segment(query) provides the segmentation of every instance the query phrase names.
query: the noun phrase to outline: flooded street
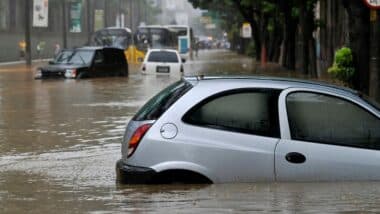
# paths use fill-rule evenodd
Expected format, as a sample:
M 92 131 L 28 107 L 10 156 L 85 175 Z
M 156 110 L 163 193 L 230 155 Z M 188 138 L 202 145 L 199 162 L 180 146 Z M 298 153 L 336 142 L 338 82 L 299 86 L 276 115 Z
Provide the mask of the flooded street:
M 127 78 L 116 77 L 79 80 L 33 80 L 33 73 L 22 65 L 0 67 L 0 207 L 1 213 L 152 213 L 340 213 L 380 213 L 380 183 L 373 182 L 351 183 L 271 183 L 245 184 L 191 185 L 160 185 L 154 186 L 134 185 L 118 185 L 115 181 L 115 163 L 120 157 L 120 143 L 126 124 L 138 109 L 153 95 L 181 77 L 142 75 L 133 70 Z M 185 75 L 238 75 L 265 74 L 252 59 L 243 57 L 226 51 L 201 51 L 197 60 L 186 62 Z M 269 74 L 274 75 L 291 77 L 296 75 L 290 73 L 278 72 L 274 69 L 268 68 Z

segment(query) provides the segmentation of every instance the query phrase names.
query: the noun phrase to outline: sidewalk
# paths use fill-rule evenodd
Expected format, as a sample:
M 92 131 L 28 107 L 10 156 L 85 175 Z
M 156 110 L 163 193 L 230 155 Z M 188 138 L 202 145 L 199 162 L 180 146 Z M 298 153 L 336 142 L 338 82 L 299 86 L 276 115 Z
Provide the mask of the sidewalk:
M 0 72 L 30 72 L 35 70 L 36 68 L 47 64 L 50 59 L 37 59 L 39 60 L 34 60 L 32 61 L 32 65 L 28 66 L 25 61 L 24 61 L 4 62 L 0 63 Z
M 28 66 L 25 61 L 20 61 L 8 62 L 0 63 L 0 73 L 5 72 L 31 72 L 35 71 L 38 67 L 46 66 L 51 59 L 42 59 L 40 60 L 34 60 L 32 61 L 32 65 Z M 137 73 L 140 67 L 140 65 L 136 65 L 130 64 L 129 67 L 129 71 L 132 73 Z

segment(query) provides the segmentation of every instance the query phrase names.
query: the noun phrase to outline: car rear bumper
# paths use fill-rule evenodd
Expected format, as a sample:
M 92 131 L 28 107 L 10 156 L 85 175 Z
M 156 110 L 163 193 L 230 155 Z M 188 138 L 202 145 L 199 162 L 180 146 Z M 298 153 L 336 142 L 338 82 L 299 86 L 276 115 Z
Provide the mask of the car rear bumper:
M 63 72 L 43 72 L 42 71 L 41 76 L 38 76 L 40 77 L 35 79 L 48 79 L 61 78 L 65 78 L 65 73 Z
M 122 183 L 125 184 L 148 184 L 153 182 L 153 178 L 157 173 L 157 172 L 150 168 L 145 167 L 133 166 L 124 163 L 123 160 L 119 160 L 116 164 L 116 170 L 117 180 Z

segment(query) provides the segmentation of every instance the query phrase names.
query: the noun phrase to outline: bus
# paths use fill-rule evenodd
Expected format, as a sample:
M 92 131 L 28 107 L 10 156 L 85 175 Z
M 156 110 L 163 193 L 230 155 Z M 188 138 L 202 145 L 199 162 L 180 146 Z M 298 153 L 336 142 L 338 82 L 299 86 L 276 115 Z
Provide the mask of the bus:
M 138 49 L 145 52 L 150 48 L 153 49 L 177 49 L 178 45 L 177 43 L 176 32 L 164 26 L 156 25 L 150 25 L 146 26 L 142 26 L 138 27 L 137 31 L 135 34 L 135 43 Z
M 166 27 L 176 32 L 178 44 L 178 50 L 182 58 L 188 59 L 189 57 L 190 59 L 193 57 L 192 54 L 194 40 L 192 28 L 187 25 L 166 25 Z
M 104 28 L 95 32 L 92 37 L 90 44 L 94 46 L 104 46 L 120 48 L 125 50 L 125 54 L 128 61 L 128 63 L 137 64 L 141 63 L 144 59 L 145 55 L 150 48 L 161 49 L 172 49 L 179 50 L 178 35 L 185 34 L 178 29 L 159 25 L 149 25 L 147 26 L 140 26 L 133 35 L 132 31 L 128 28 L 110 27 Z
M 113 47 L 123 49 L 128 62 L 128 63 L 137 64 L 140 58 L 144 59 L 144 53 L 137 50 L 134 44 L 133 33 L 129 28 L 113 27 L 108 27 L 99 30 L 94 33 L 91 38 L 90 45 L 95 46 L 100 46 Z

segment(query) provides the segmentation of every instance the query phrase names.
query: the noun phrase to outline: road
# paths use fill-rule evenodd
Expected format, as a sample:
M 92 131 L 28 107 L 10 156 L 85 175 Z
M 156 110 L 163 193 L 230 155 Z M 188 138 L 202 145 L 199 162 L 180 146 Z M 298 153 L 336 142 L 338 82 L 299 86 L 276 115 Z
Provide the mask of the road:
M 180 77 L 152 76 L 144 76 L 133 70 L 128 78 L 104 78 L 84 80 L 34 80 L 31 69 L 22 65 L 0 66 L 0 213 L 187 213 L 325 213 L 361 213 L 380 212 L 380 183 L 371 182 L 353 183 L 268 183 L 246 184 L 190 185 L 159 185 L 155 186 L 133 185 L 119 185 L 115 183 L 115 163 L 120 157 L 120 144 L 122 135 L 127 122 L 144 102 L 170 83 L 177 81 Z M 291 73 L 278 72 L 278 67 L 269 65 L 266 69 L 260 69 L 252 59 L 236 55 L 226 51 L 202 51 L 197 59 L 187 62 L 185 68 L 185 75 L 205 74 L 209 75 L 232 74 L 266 74 L 284 76 L 295 76 Z

